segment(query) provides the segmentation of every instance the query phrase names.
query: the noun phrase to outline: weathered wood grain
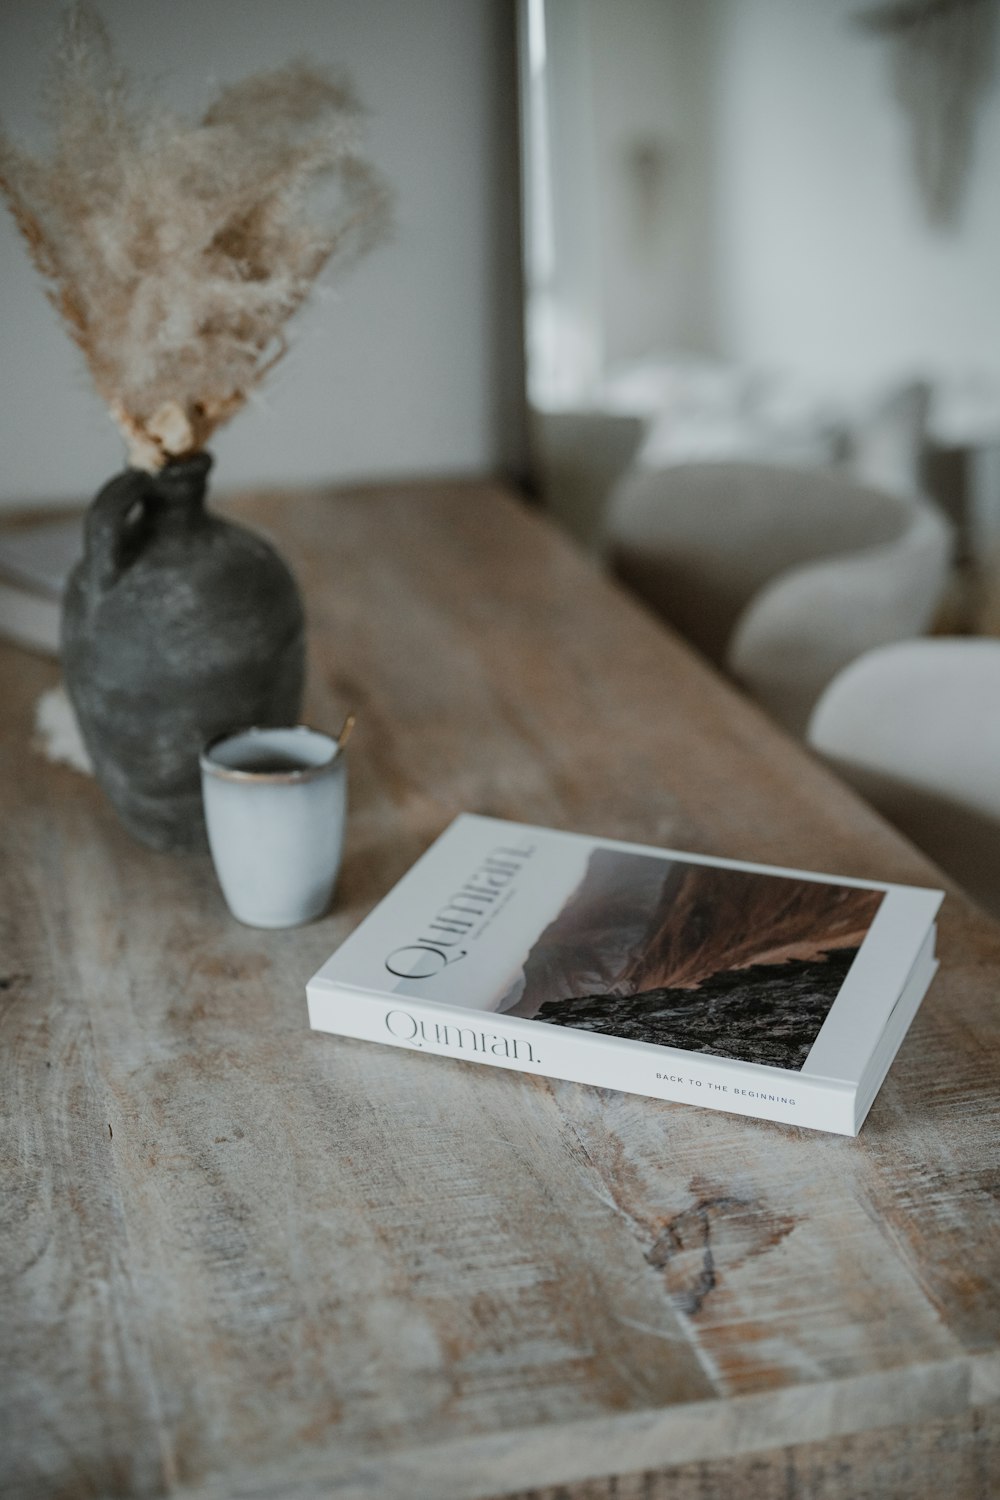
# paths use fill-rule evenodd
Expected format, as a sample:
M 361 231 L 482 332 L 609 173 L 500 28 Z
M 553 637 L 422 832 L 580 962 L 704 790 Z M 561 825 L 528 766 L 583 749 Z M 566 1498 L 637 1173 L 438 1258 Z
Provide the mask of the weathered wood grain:
M 880 1467 L 899 1490 L 937 1452 L 962 1500 L 993 1460 L 1000 1397 L 996 1009 L 1000 930 L 954 894 L 942 911 L 942 970 L 858 1141 L 310 1034 L 305 1017 L 304 980 L 460 809 L 631 839 L 878 878 L 939 881 L 921 857 L 518 504 L 482 486 L 244 498 L 234 511 L 273 534 L 303 580 L 312 619 L 310 719 L 327 728 L 356 707 L 348 849 L 335 912 L 305 930 L 269 933 L 240 928 L 226 913 L 206 856 L 156 856 L 129 842 L 90 781 L 31 752 L 31 709 L 55 670 L 13 649 L 1 648 L 0 1065 L 4 1071 L 1 1483 L 4 1495 L 355 1496 L 467 1500 L 504 1494 L 575 1495 L 642 1495 L 730 1494 L 753 1475 L 759 1494 L 873 1495 Z
M 847 1494 L 854 1500 L 936 1500 L 944 1494 L 964 1500 L 993 1500 L 1000 1491 L 1000 1433 L 996 1408 L 989 1412 L 974 1410 L 948 1420 L 855 1433 L 828 1443 L 809 1443 L 758 1454 L 748 1459 L 705 1461 L 600 1480 L 499 1497 L 494 1500 L 733 1500 L 734 1495 L 749 1494 L 756 1500 L 840 1500 Z

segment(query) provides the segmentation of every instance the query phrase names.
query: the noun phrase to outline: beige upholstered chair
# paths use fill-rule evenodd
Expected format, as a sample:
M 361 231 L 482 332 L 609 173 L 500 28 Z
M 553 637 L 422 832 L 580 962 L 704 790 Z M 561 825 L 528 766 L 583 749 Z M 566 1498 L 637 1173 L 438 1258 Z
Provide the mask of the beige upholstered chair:
M 864 654 L 834 678 L 821 696 L 808 725 L 808 741 L 870 801 L 988 909 L 1000 917 L 1000 641 L 968 638 L 938 638 L 898 643 Z
M 609 510 L 605 547 L 613 568 L 632 588 L 711 659 L 728 670 L 780 721 L 794 733 L 803 734 L 812 704 L 835 673 L 867 649 L 925 631 L 946 580 L 950 551 L 950 527 L 929 501 L 867 488 L 827 472 L 729 461 L 652 469 L 633 468 L 616 487 Z

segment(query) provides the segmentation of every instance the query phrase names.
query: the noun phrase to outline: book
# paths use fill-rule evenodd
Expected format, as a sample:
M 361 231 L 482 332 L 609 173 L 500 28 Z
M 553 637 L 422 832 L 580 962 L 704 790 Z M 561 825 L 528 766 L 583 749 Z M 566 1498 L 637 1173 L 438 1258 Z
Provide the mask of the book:
M 69 520 L 61 519 L 0 531 L 0 635 L 28 649 L 58 657 L 62 597 L 69 574 L 83 551 L 82 517 L 77 516 Z
M 847 1135 L 857 1134 L 937 968 L 935 918 L 943 896 L 939 891 L 678 852 L 464 814 L 455 820 L 306 985 L 309 1019 L 314 1029 L 502 1068 L 513 1069 Z

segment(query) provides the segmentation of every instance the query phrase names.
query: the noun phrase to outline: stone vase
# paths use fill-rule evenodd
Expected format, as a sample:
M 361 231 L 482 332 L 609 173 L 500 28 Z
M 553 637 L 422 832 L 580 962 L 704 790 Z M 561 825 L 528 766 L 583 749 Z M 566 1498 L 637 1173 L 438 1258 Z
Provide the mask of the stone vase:
M 95 498 L 86 517 L 84 556 L 70 577 L 63 612 L 61 653 L 66 684 L 98 780 L 130 833 L 157 850 L 198 847 L 205 842 L 198 753 L 209 740 L 236 726 L 295 724 L 299 717 L 304 679 L 304 613 L 295 580 L 273 548 L 259 536 L 206 510 L 204 501 L 211 456 L 203 452 L 168 464 L 156 475 L 130 468 L 110 481 Z

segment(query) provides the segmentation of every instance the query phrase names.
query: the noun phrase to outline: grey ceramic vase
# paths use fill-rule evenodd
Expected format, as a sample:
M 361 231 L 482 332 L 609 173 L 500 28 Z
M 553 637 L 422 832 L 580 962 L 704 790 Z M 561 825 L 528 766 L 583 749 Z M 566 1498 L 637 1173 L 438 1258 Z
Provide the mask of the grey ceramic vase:
M 131 468 L 111 480 L 94 499 L 86 519 L 84 557 L 71 575 L 64 604 L 61 653 L 66 684 L 99 782 L 127 828 L 139 841 L 158 849 L 195 848 L 205 842 L 198 755 L 207 741 L 237 726 L 293 724 L 298 722 L 304 678 L 304 616 L 296 581 L 272 547 L 258 535 L 206 511 L 204 501 L 211 456 L 202 453 L 170 463 L 155 475 Z

